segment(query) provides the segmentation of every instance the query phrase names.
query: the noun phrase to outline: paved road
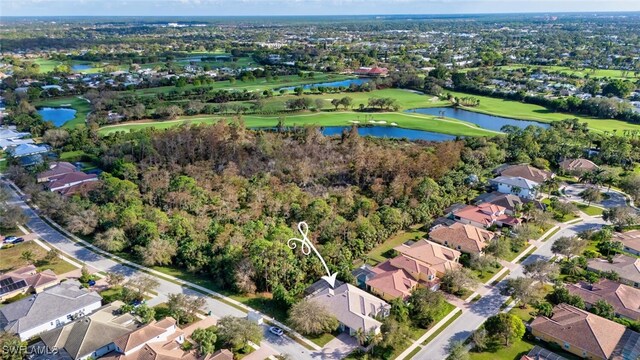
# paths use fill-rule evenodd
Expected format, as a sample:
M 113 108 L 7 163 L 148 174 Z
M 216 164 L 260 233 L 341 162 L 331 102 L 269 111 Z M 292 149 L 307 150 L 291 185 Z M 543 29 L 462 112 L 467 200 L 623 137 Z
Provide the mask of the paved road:
M 446 328 L 433 340 L 412 358 L 423 360 L 438 360 L 445 359 L 448 353 L 447 350 L 450 342 L 464 340 L 488 318 L 500 312 L 500 307 L 508 298 L 499 294 L 500 283 L 496 286 L 490 287 L 487 293 L 481 299 L 476 302 L 471 304 L 465 312 Z M 601 227 L 605 222 L 600 218 L 587 218 L 585 222 L 570 225 L 556 233 L 552 238 L 547 241 L 540 244 L 537 250 L 524 261 L 511 271 L 511 273 L 505 278 L 516 278 L 523 275 L 523 270 L 522 265 L 530 263 L 539 259 L 550 259 L 553 255 L 551 251 L 551 247 L 554 241 L 563 236 L 572 236 L 587 229 Z
M 34 210 L 25 203 L 14 190 L 2 182 L 2 186 L 9 190 L 12 197 L 11 202 L 21 207 L 29 219 L 26 225 L 31 231 L 50 244 L 67 254 L 73 259 L 79 260 L 100 271 L 120 273 L 128 277 L 134 277 L 139 275 L 152 276 L 141 271 L 114 261 L 81 246 L 53 228 L 39 217 Z M 159 282 L 159 287 L 155 290 L 160 294 L 150 300 L 149 304 L 153 306 L 166 301 L 166 295 L 174 293 L 183 293 L 188 295 L 203 296 L 206 300 L 205 311 L 210 311 L 214 317 L 219 318 L 227 315 L 242 317 L 247 315 L 236 308 L 193 290 L 171 282 L 159 277 L 155 277 Z M 313 356 L 310 351 L 287 336 L 279 337 L 268 332 L 268 326 L 264 325 L 265 337 L 263 343 L 272 348 L 278 353 L 290 355 L 293 359 L 318 359 L 318 356 Z

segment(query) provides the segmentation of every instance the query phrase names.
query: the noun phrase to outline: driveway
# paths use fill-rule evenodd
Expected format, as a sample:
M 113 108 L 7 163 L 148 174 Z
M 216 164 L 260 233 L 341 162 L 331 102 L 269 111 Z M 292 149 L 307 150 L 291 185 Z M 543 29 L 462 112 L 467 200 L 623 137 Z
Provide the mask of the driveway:
M 592 204 L 606 208 L 618 207 L 627 205 L 626 201 L 626 197 L 621 193 L 613 190 L 606 190 L 608 188 L 600 187 L 601 192 L 606 195 L 607 199 L 603 199 L 601 202 Z M 592 185 L 580 184 L 570 184 L 563 188 L 563 190 L 565 195 L 568 200 L 578 202 L 584 202 L 580 196 L 581 193 Z
M 412 358 L 414 359 L 429 360 L 436 360 L 445 359 L 448 354 L 447 349 L 451 341 L 461 341 L 467 339 L 472 333 L 476 329 L 488 318 L 499 313 L 502 305 L 508 297 L 500 295 L 498 288 L 504 283 L 504 279 L 500 284 L 490 287 L 485 295 L 476 302 L 472 303 L 465 312 L 446 328 L 434 339 Z M 539 259 L 549 260 L 554 255 L 551 251 L 551 247 L 558 238 L 565 236 L 573 236 L 580 232 L 588 229 L 599 228 L 606 222 L 600 218 L 589 218 L 583 223 L 570 225 L 559 231 L 547 241 L 540 243 L 538 249 L 511 271 L 511 273 L 505 278 L 515 278 L 523 276 L 523 265 L 533 262 Z
M 347 333 L 341 333 L 335 338 L 326 344 L 321 351 L 314 352 L 313 357 L 317 359 L 341 359 L 345 357 L 350 353 L 359 347 L 359 345 L 356 339 Z

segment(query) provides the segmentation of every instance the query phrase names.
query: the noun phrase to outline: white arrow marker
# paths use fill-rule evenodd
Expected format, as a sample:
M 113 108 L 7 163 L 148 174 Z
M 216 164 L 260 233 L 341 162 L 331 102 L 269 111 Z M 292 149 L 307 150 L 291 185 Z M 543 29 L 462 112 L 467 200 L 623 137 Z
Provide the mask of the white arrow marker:
M 287 245 L 292 249 L 296 249 L 297 245 L 296 242 L 301 244 L 302 253 L 305 255 L 309 255 L 312 249 L 320 260 L 324 267 L 328 275 L 326 276 L 322 276 L 322 279 L 328 282 L 332 288 L 334 288 L 337 274 L 337 272 L 332 274 L 331 273 L 324 259 L 311 242 L 307 237 L 309 230 L 307 223 L 303 221 L 303 222 L 298 223 L 298 229 L 302 236 L 302 239 L 296 238 L 292 238 L 288 240 Z

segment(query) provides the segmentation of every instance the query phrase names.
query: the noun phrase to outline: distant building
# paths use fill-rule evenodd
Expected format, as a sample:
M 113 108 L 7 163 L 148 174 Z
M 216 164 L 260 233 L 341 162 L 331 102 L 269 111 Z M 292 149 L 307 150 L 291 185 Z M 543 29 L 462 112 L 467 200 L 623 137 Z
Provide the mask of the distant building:
M 526 204 L 532 203 L 533 207 L 540 210 L 544 210 L 545 208 L 543 204 L 539 201 L 520 197 L 513 194 L 505 194 L 498 192 L 491 192 L 479 196 L 472 201 L 476 205 L 487 203 L 503 207 L 505 208 L 505 214 L 514 216 L 524 208 Z
M 556 176 L 551 172 L 544 170 L 538 169 L 532 166 L 524 164 L 520 165 L 507 165 L 497 168 L 496 172 L 503 176 L 524 178 L 531 181 L 538 183 L 542 183 L 547 180 Z
M 589 172 L 599 168 L 596 164 L 587 159 L 579 158 L 577 159 L 567 159 L 559 163 L 560 169 L 567 173 L 577 175 L 587 172 Z
M 584 358 L 606 360 L 610 359 L 621 360 L 637 360 L 640 356 L 640 334 L 630 330 L 622 325 L 591 313 L 566 304 L 562 304 L 554 307 L 552 318 L 538 316 L 531 324 L 531 333 L 537 338 L 547 342 L 559 345 L 563 350 Z
M 374 67 L 360 67 L 360 68 L 354 71 L 353 74 L 364 77 L 386 77 L 388 74 L 388 69 L 386 68 Z
M 451 215 L 455 221 L 465 224 L 469 224 L 478 227 L 487 228 L 494 225 L 501 227 L 505 226 L 514 227 L 518 226 L 521 222 L 520 219 L 515 218 L 505 213 L 506 209 L 500 206 L 487 203 L 484 203 L 477 206 L 472 205 L 468 205 L 463 208 L 454 211 Z
M 39 145 L 27 143 L 23 143 L 16 146 L 8 148 L 7 151 L 8 154 L 13 157 L 16 158 L 34 155 L 48 153 L 50 150 L 49 146 L 45 145 Z
M 81 287 L 79 281 L 69 280 L 42 292 L 0 308 L 0 329 L 10 333 L 17 334 L 23 341 L 43 332 L 51 330 L 92 312 L 101 307 L 102 298 L 98 293 L 89 291 Z
M 540 184 L 531 180 L 522 177 L 500 176 L 489 181 L 497 191 L 506 194 L 513 194 L 523 198 L 532 200 L 536 198 Z
M 590 284 L 583 282 L 576 284 L 571 284 L 567 285 L 567 290 L 572 294 L 577 295 L 584 300 L 586 305 L 591 306 L 601 299 L 612 305 L 615 311 L 616 315 L 637 321 L 640 320 L 640 290 L 617 282 L 606 279 L 603 279 L 596 283 Z
M 602 259 L 589 259 L 587 263 L 587 269 L 605 272 L 610 271 L 617 273 L 620 277 L 620 282 L 636 288 L 640 288 L 640 258 L 637 258 L 621 254 L 619 254 L 613 257 L 612 262 Z

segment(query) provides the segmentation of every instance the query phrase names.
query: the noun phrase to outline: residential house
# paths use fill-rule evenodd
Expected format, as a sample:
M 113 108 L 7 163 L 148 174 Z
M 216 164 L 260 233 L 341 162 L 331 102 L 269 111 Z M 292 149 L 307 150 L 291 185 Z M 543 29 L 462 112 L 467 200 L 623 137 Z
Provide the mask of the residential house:
M 621 254 L 618 254 L 612 258 L 611 262 L 604 259 L 589 259 L 587 263 L 587 269 L 593 271 L 600 271 L 605 272 L 612 271 L 618 274 L 620 277 L 619 281 L 625 284 L 636 288 L 640 288 L 640 258 L 637 258 Z
M 418 283 L 407 271 L 402 268 L 395 268 L 392 264 L 390 260 L 372 269 L 377 274 L 366 282 L 367 288 L 374 294 L 387 301 L 390 301 L 396 298 L 400 298 L 406 300 L 410 295 L 413 290 L 417 287 Z
M 32 134 L 25 132 L 19 132 L 12 128 L 6 127 L 2 127 L 0 130 L 0 149 L 3 150 L 23 144 L 33 144 L 33 139 L 27 138 Z
M 539 185 L 541 184 L 522 177 L 500 176 L 490 180 L 490 184 L 499 192 L 505 194 L 513 194 L 523 198 L 534 200 L 537 197 Z
M 218 350 L 212 354 L 211 355 L 211 356 L 205 358 L 204 360 L 234 360 L 233 353 L 227 349 L 220 349 L 222 350 Z
M 115 349 L 114 341 L 122 336 L 130 333 L 139 327 L 139 322 L 129 313 L 121 313 L 120 308 L 125 304 L 119 300 L 102 307 L 91 314 L 39 335 L 48 349 L 62 351 L 62 357 L 75 360 L 96 359 L 110 352 Z
M 617 232 L 613 234 L 613 241 L 618 241 L 622 242 L 624 251 L 628 252 L 635 255 L 640 255 L 640 230 L 631 230 L 633 231 L 621 232 Z
M 603 300 L 610 304 L 614 308 L 616 315 L 637 321 L 640 320 L 640 290 L 617 282 L 606 279 L 603 279 L 596 283 L 590 284 L 583 282 L 576 284 L 571 284 L 567 285 L 568 291 L 572 294 L 577 295 L 582 298 L 587 306 L 591 306 L 599 300 Z
M 0 309 L 0 329 L 10 333 L 17 334 L 23 341 L 43 332 L 56 328 L 87 314 L 101 307 L 102 298 L 98 293 L 82 288 L 79 282 L 74 280 L 69 280 L 22 300 L 6 305 Z
M 12 147 L 7 149 L 8 154 L 15 158 L 25 157 L 33 155 L 44 154 L 50 151 L 49 146 L 45 145 L 40 145 L 25 143 Z
M 59 281 L 59 280 L 54 272 L 48 269 L 38 273 L 34 265 L 29 265 L 5 274 L 0 275 L 0 301 L 3 301 L 14 296 L 31 292 L 36 293 L 41 292 L 47 288 L 56 285 Z
M 53 179 L 66 174 L 71 173 L 79 171 L 76 166 L 68 162 L 54 162 L 49 165 L 49 169 L 44 171 L 37 174 L 37 183 L 47 182 Z
M 504 207 L 505 209 L 505 213 L 512 216 L 516 216 L 526 205 L 530 204 L 535 208 L 541 210 L 545 209 L 544 205 L 540 201 L 523 198 L 513 194 L 505 194 L 498 192 L 484 193 L 472 201 L 476 205 L 487 203 Z
M 379 333 L 382 323 L 375 318 L 380 316 L 384 317 L 388 316 L 390 310 L 390 306 L 387 302 L 352 285 L 346 283 L 334 288 L 326 287 L 325 289 L 307 298 L 311 301 L 314 301 L 322 305 L 335 316 L 340 325 L 340 330 L 348 333 L 353 336 L 360 329 L 366 333 L 372 332 Z
M 563 171 L 567 173 L 575 175 L 579 175 L 583 173 L 592 171 L 599 168 L 596 164 L 591 161 L 587 159 L 581 158 L 575 159 L 567 159 L 559 163 L 559 168 Z
M 566 304 L 561 304 L 553 308 L 553 317 L 538 316 L 530 325 L 532 334 L 537 338 L 547 342 L 559 345 L 563 350 L 587 359 L 596 359 L 637 360 L 640 356 L 640 334 L 630 330 L 622 325 L 591 313 Z
M 406 258 L 414 259 L 434 270 L 437 277 L 441 277 L 447 271 L 457 269 L 461 267 L 458 261 L 461 254 L 460 252 L 430 241 L 423 239 L 415 242 L 415 243 L 408 245 L 404 244 L 396 247 L 394 249 Z
M 488 228 L 493 225 L 496 225 L 500 227 L 506 226 L 513 227 L 518 226 L 522 221 L 505 213 L 506 209 L 500 206 L 487 203 L 484 203 L 477 206 L 472 205 L 468 205 L 460 209 L 453 212 L 451 216 L 456 221 L 465 224 L 469 224 L 478 227 Z
M 88 183 L 97 182 L 98 178 L 96 174 L 87 174 L 81 171 L 77 171 L 50 178 L 49 182 L 44 186 L 50 191 L 55 191 L 65 195 L 76 193 L 82 186 Z
M 386 68 L 374 67 L 361 67 L 353 72 L 356 75 L 366 77 L 386 77 L 388 74 L 388 69 Z
M 173 358 L 180 359 L 186 356 L 193 357 L 193 354 L 189 355 L 180 349 L 180 345 L 184 343 L 185 339 L 185 334 L 177 325 L 176 320 L 170 317 L 158 321 L 154 321 L 132 332 L 125 334 L 114 340 L 115 347 L 113 353 L 106 356 L 110 359 L 119 360 L 129 360 L 146 359 L 158 357 L 163 358 Z
M 441 225 L 433 227 L 429 234 L 429 239 L 435 242 L 457 250 L 464 253 L 474 254 L 481 254 L 483 250 L 495 236 L 495 234 L 482 228 L 467 224 L 456 223 L 450 226 Z
M 535 182 L 539 184 L 543 183 L 547 180 L 553 178 L 555 175 L 551 172 L 544 170 L 538 169 L 529 165 L 523 164 L 518 165 L 509 165 L 503 166 L 497 169 L 496 172 L 503 176 L 524 178 L 530 181 Z

